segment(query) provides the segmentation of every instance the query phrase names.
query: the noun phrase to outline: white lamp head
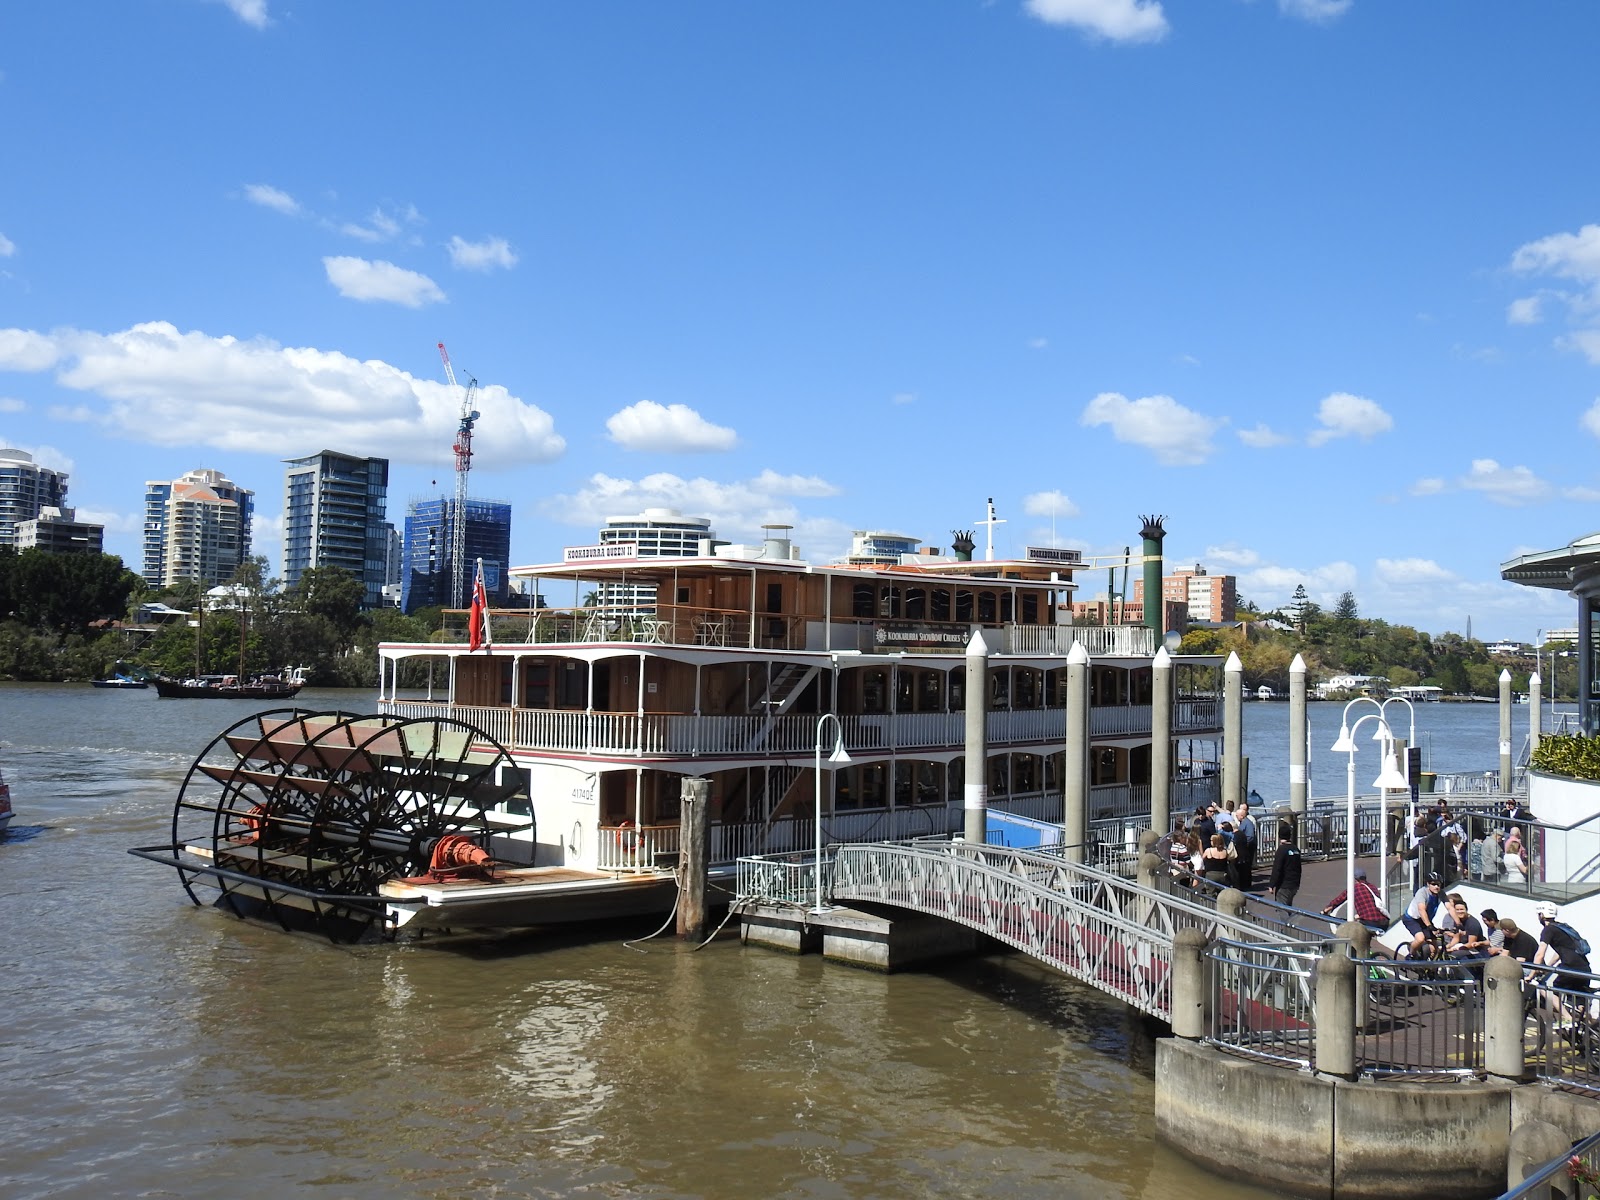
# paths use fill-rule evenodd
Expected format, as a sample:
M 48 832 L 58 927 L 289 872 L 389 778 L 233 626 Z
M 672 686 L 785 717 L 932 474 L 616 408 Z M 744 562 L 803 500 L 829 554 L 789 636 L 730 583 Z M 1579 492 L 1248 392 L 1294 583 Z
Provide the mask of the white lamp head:
M 853 761 L 846 751 L 841 740 L 836 741 L 835 747 L 827 760 L 830 764 L 839 765 L 846 765 Z
M 1372 740 L 1382 742 L 1392 740 L 1392 732 L 1386 721 L 1381 718 L 1377 721 Z
M 1403 790 L 1409 786 L 1407 779 L 1396 767 L 1393 757 L 1386 755 L 1384 758 L 1383 767 L 1377 779 L 1373 783 L 1374 787 L 1383 790 Z
M 1355 747 L 1348 725 L 1342 724 L 1338 738 L 1331 748 L 1331 752 L 1351 752 Z

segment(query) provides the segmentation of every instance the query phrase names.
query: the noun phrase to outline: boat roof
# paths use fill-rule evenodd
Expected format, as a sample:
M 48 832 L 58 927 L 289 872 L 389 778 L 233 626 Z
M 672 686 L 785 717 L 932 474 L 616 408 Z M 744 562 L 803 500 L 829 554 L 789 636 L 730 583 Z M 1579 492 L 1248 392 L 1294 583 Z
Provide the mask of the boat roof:
M 1071 577 L 1072 564 L 1015 559 L 997 560 L 963 560 L 914 556 L 897 564 L 867 563 L 840 563 L 816 564 L 797 559 L 721 556 L 608 556 L 601 558 L 514 567 L 507 574 L 521 578 L 601 579 L 613 575 L 653 575 L 669 579 L 672 575 L 724 573 L 732 569 L 791 574 L 822 574 L 842 578 L 875 579 L 903 579 L 910 576 L 954 583 L 981 580 L 1010 585 L 1029 585 L 1056 590 L 1077 588 Z

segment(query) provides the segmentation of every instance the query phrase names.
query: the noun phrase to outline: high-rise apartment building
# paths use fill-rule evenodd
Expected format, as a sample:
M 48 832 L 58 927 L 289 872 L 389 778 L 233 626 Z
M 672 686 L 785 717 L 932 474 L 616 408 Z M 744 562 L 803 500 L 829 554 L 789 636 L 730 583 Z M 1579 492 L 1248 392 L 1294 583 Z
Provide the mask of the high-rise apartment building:
M 599 532 L 600 545 L 636 557 L 691 557 L 700 554 L 702 545 L 710 545 L 716 539 L 708 518 L 686 517 L 676 510 L 665 508 L 649 508 L 638 514 L 610 516 Z M 601 584 L 598 593 L 599 604 L 610 607 L 619 606 L 639 610 L 653 610 L 656 594 L 655 586 L 618 582 Z
M 35 518 L 18 522 L 16 547 L 19 551 L 35 547 L 51 553 L 102 553 L 104 526 L 96 523 L 77 521 L 75 509 L 45 506 Z
M 253 514 L 253 492 L 232 482 L 217 470 L 196 469 L 173 481 L 146 481 L 142 577 L 153 587 L 168 587 L 185 580 L 194 580 L 209 588 L 231 581 L 237 567 L 250 557 Z
M 455 500 L 451 498 L 411 501 L 407 510 L 402 557 L 402 608 L 408 614 L 423 606 L 451 606 L 455 595 L 451 546 Z M 468 599 L 478 560 L 483 562 L 486 589 L 491 607 L 507 603 L 511 506 L 506 502 L 469 499 L 466 503 L 466 526 L 464 532 L 466 584 L 462 595 Z
M 283 556 L 283 581 L 286 588 L 296 586 L 302 573 L 311 568 L 340 567 L 364 583 L 363 606 L 371 608 L 381 605 L 387 558 L 386 503 L 389 464 L 387 458 L 364 458 L 326 450 L 303 458 L 286 460 Z
M 1193 570 L 1180 570 L 1162 577 L 1163 600 L 1187 603 L 1189 620 L 1195 622 L 1230 622 L 1236 619 L 1237 598 L 1236 591 L 1236 577 L 1232 575 L 1210 575 L 1198 563 Z M 1134 580 L 1132 597 L 1136 603 L 1143 603 L 1143 580 Z
M 30 454 L 17 448 L 0 449 L 0 546 L 17 546 L 17 523 L 37 518 L 44 507 L 60 508 L 64 505 L 67 493 L 67 474 L 36 464 Z

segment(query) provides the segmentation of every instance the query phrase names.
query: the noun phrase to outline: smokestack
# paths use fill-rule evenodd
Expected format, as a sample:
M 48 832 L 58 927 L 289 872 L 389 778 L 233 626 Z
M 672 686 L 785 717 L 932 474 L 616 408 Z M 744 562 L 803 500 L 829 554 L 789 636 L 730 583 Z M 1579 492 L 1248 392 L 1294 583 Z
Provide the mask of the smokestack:
M 972 531 L 954 530 L 952 534 L 952 546 L 954 558 L 959 561 L 971 561 L 975 546 L 975 539 Z
M 1158 643 L 1163 633 L 1163 600 L 1162 585 L 1163 565 L 1164 515 L 1142 516 L 1141 536 L 1143 540 L 1143 585 L 1144 625 L 1156 633 Z

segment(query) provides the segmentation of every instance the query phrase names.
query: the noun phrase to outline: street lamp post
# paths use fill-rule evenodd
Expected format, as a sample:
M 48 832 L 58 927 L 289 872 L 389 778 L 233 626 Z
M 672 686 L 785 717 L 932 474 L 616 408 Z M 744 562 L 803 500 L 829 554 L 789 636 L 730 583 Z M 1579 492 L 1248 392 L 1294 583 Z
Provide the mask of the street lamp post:
M 835 767 L 848 764 L 852 761 L 844 749 L 842 725 L 835 713 L 823 713 L 818 720 L 816 730 L 814 775 L 815 805 L 814 905 L 810 912 L 820 914 L 830 910 L 822 902 L 822 745 L 823 732 L 826 722 L 833 721 L 835 728 L 834 748 L 827 761 Z
M 1380 855 L 1382 863 L 1381 898 L 1387 912 L 1389 883 L 1386 850 L 1387 816 L 1388 788 L 1383 786 L 1380 790 Z M 1403 776 L 1407 789 L 1408 829 L 1415 828 L 1416 808 L 1412 796 L 1409 764 L 1401 772 L 1398 756 L 1394 754 L 1394 741 L 1391 735 L 1384 751 L 1386 760 L 1393 755 L 1395 770 Z M 1416 732 L 1414 704 L 1404 697 L 1388 697 L 1380 705 L 1380 712 L 1385 715 L 1384 727 L 1392 730 L 1386 719 L 1386 708 L 1391 703 L 1397 702 L 1405 704 L 1409 712 L 1409 732 L 1407 746 L 1415 745 Z
M 1346 894 L 1347 912 L 1350 919 L 1356 919 L 1355 887 L 1355 865 L 1357 854 L 1357 819 L 1355 781 L 1355 755 L 1357 744 L 1354 735 L 1363 723 L 1369 720 L 1377 721 L 1376 738 L 1381 742 L 1389 740 L 1388 726 L 1380 711 L 1359 717 L 1353 724 L 1342 723 L 1339 737 L 1331 748 L 1332 752 L 1343 752 L 1347 754 L 1347 825 L 1346 838 L 1347 884 Z M 1391 761 L 1386 757 L 1379 775 L 1373 786 L 1381 789 L 1403 784 Z

